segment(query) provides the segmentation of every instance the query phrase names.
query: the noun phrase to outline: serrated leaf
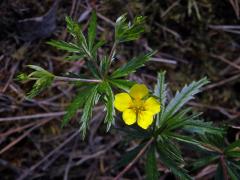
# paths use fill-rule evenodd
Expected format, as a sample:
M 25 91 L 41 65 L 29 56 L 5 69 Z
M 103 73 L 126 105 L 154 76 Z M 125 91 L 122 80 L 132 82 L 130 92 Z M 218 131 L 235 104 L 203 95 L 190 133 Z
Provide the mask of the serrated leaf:
M 66 111 L 68 112 L 64 115 L 62 122 L 62 127 L 66 125 L 75 114 L 77 113 L 78 109 L 82 107 L 86 101 L 87 97 L 88 97 L 90 92 L 91 92 L 89 87 L 87 88 L 86 88 L 78 92 L 78 93 L 74 98 L 73 100 L 68 107 Z
M 30 98 L 32 98 L 36 96 L 46 88 L 51 85 L 54 79 L 54 75 L 53 74 L 38 66 L 34 65 L 28 65 L 28 67 L 34 70 L 36 70 L 28 75 L 29 78 L 36 78 L 36 82 L 34 84 L 30 92 L 27 93 L 27 97 Z
M 169 149 L 167 147 L 168 143 L 162 143 L 158 142 L 157 147 L 157 149 L 159 154 L 159 158 L 164 165 L 169 168 L 174 175 L 182 179 L 189 180 L 193 179 L 188 175 L 186 170 L 180 167 L 179 164 L 177 164 L 169 153 Z
M 196 140 L 191 137 L 182 135 L 175 133 L 167 132 L 169 133 L 165 133 L 165 135 L 178 141 L 188 143 L 199 147 L 203 149 L 207 149 L 202 145 L 203 143 L 201 142 Z
M 44 76 L 46 77 L 40 78 L 37 80 L 36 81 L 33 86 L 30 92 L 27 93 L 27 97 L 31 99 L 32 98 L 36 96 L 40 93 L 45 89 L 49 87 L 51 85 L 54 78 L 55 77 Z
M 80 130 L 82 133 L 83 140 L 85 138 L 87 129 L 89 124 L 89 122 L 92 116 L 92 111 L 97 99 L 97 93 L 98 85 L 97 85 L 93 87 L 89 90 L 89 94 L 84 105 L 83 112 L 80 122 L 81 125 Z
M 105 87 L 104 90 L 105 88 L 106 98 L 106 110 L 107 112 L 104 122 L 107 123 L 107 131 L 109 131 L 109 130 L 111 126 L 111 125 L 115 123 L 114 120 L 115 113 L 114 104 L 114 95 L 112 91 L 111 86 L 110 87 L 109 83 L 105 83 Z
M 185 104 L 189 101 L 194 98 L 194 95 L 200 92 L 200 88 L 205 85 L 209 82 L 207 79 L 208 78 L 204 78 L 200 80 L 196 82 L 197 81 L 192 82 L 191 84 L 187 86 L 187 85 L 179 92 L 177 92 L 174 98 L 170 101 L 165 110 L 163 115 L 162 120 L 164 121 L 170 118 Z
M 129 91 L 130 88 L 135 84 L 136 84 L 135 82 L 127 80 L 117 79 L 111 79 L 109 82 L 114 86 L 121 89 L 125 91 Z
M 48 44 L 57 48 L 57 49 L 64 50 L 70 52 L 78 53 L 81 52 L 81 49 L 76 45 L 72 43 L 70 43 L 63 41 L 53 40 L 51 40 L 46 43 Z
M 165 82 L 165 77 L 166 71 L 164 71 L 159 73 L 158 74 L 157 81 L 157 85 L 155 86 L 154 95 L 157 96 L 161 104 L 161 111 L 164 111 L 164 109 L 166 101 L 167 89 L 166 90 L 167 86 Z
M 145 63 L 150 60 L 150 57 L 155 54 L 155 52 L 151 52 L 149 53 L 144 55 L 140 55 L 140 56 L 134 58 L 121 67 L 119 68 L 115 71 L 113 73 L 111 76 L 111 78 L 118 78 L 129 75 L 129 74 L 133 72 L 137 69 L 143 66 L 144 64 Z
M 109 66 L 110 66 L 110 60 L 109 62 L 108 57 L 104 56 L 100 62 L 100 70 L 102 74 L 106 74 Z
M 155 147 L 153 146 L 151 146 L 148 151 L 147 155 L 146 166 L 146 179 L 149 180 L 158 180 L 158 175 L 157 164 L 155 151 Z
M 192 165 L 193 169 L 191 170 L 196 170 L 200 168 L 204 167 L 215 161 L 219 158 L 218 155 L 214 155 L 206 157 L 202 157 L 200 158 L 195 160 Z
M 212 122 L 204 122 L 203 120 L 189 119 L 184 123 L 184 125 L 183 129 L 193 133 L 203 134 L 202 135 L 207 133 L 208 134 L 216 134 L 221 135 L 225 133 L 225 130 L 222 128 L 215 127 Z
M 89 25 L 88 30 L 88 49 L 91 51 L 93 47 L 93 46 L 96 36 L 97 22 L 97 18 L 95 10 L 94 12 L 93 10 Z
M 125 42 L 134 40 L 138 39 L 143 32 L 144 32 L 144 25 L 145 19 L 143 16 L 139 16 L 135 18 L 134 19 L 133 23 L 129 22 L 127 22 L 126 15 L 127 14 L 125 14 L 121 16 L 116 20 L 115 27 L 115 40 L 118 42 Z

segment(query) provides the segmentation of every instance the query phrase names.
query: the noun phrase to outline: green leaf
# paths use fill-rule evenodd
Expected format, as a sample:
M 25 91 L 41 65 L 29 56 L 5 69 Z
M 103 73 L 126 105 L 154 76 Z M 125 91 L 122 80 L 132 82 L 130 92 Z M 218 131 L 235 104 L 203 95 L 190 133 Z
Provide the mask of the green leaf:
M 150 60 L 150 57 L 155 54 L 155 52 L 151 52 L 149 53 L 144 55 L 140 55 L 140 56 L 134 58 L 121 67 L 119 68 L 114 72 L 113 73 L 111 77 L 112 78 L 118 78 L 129 75 L 129 74 L 133 72 L 137 69 L 143 66 L 144 64 L 145 63 Z
M 158 180 L 158 175 L 157 164 L 155 151 L 155 147 L 153 146 L 151 146 L 148 151 L 147 155 L 146 166 L 146 179 L 149 180 Z
M 222 166 L 219 162 L 217 169 L 215 173 L 215 180 L 225 180 L 223 172 L 223 170 Z
M 102 74 L 106 74 L 109 66 L 110 66 L 110 60 L 109 62 L 108 57 L 104 56 L 100 62 L 100 70 Z
M 232 180 L 239 180 L 240 176 L 239 172 L 236 172 L 235 169 L 234 169 L 231 167 L 227 166 L 227 168 L 228 174 L 231 179 Z
M 162 118 L 163 120 L 171 118 L 180 108 L 189 101 L 194 98 L 194 95 L 200 92 L 200 88 L 205 85 L 209 82 L 206 77 L 196 82 L 194 81 L 189 85 L 188 86 L 186 85 L 181 91 L 176 93 L 175 97 L 170 101 L 165 110 Z
M 86 101 L 87 97 L 88 97 L 90 92 L 90 87 L 87 87 L 87 88 L 80 90 L 77 95 L 76 95 L 71 103 L 68 107 L 66 111 L 68 112 L 64 115 L 62 122 L 62 127 L 66 125 L 72 117 L 76 114 L 78 109 L 82 107 Z
M 117 79 L 110 79 L 110 81 L 109 81 L 112 85 L 125 91 L 129 91 L 130 88 L 135 84 L 136 84 L 135 82 L 127 80 Z
M 86 133 L 89 123 L 90 120 L 92 115 L 92 111 L 97 99 L 97 93 L 98 85 L 97 85 L 93 87 L 89 90 L 89 94 L 87 98 L 83 109 L 83 113 L 80 121 L 81 125 L 80 130 L 82 133 L 83 140 L 85 137 Z
M 93 46 L 96 36 L 97 22 L 97 18 L 95 10 L 94 12 L 93 10 L 89 25 L 88 30 L 88 49 L 91 51 L 93 47 Z
M 172 133 L 168 132 L 169 133 L 165 133 L 165 135 L 178 141 L 188 143 L 199 147 L 206 150 L 206 148 L 202 145 L 203 143 L 194 139 L 193 138 L 193 137 L 186 136 L 177 134 L 176 133 Z
M 133 23 L 127 22 L 126 15 L 127 14 L 125 14 L 121 16 L 116 20 L 115 27 L 115 40 L 118 42 L 125 42 L 134 40 L 139 39 L 140 35 L 144 32 L 144 27 L 145 17 L 141 16 L 135 17 Z
M 167 86 L 165 82 L 165 77 L 166 71 L 165 71 L 158 73 L 157 84 L 155 87 L 154 94 L 154 95 L 158 97 L 161 104 L 161 110 L 163 113 L 165 105 L 166 101 L 167 89 L 166 90 Z
M 112 91 L 111 86 L 106 81 L 105 86 L 106 100 L 105 104 L 106 102 L 106 110 L 107 112 L 104 122 L 107 123 L 107 130 L 108 132 L 112 124 L 114 124 L 115 109 L 114 108 L 114 95 Z
M 202 134 L 202 135 L 207 133 L 208 134 L 216 134 L 221 135 L 225 133 L 225 130 L 222 128 L 215 127 L 212 122 L 205 122 L 202 120 L 191 119 L 187 120 L 184 124 L 184 125 L 183 129 L 188 131 L 191 132 L 195 133 Z
M 81 48 L 81 52 L 85 52 L 85 54 L 89 57 L 91 57 L 91 53 L 89 51 L 86 39 L 83 33 L 79 24 L 73 21 L 70 17 L 66 17 L 67 27 L 67 29 L 77 42 L 77 46 Z
M 53 40 L 51 40 L 46 43 L 57 48 L 58 49 L 64 50 L 69 52 L 80 53 L 81 53 L 81 49 L 76 45 L 72 43 L 70 43 L 63 41 Z
M 180 164 L 176 163 L 176 162 L 173 157 L 174 153 L 172 151 L 172 147 L 170 150 L 168 147 L 169 142 L 158 142 L 157 147 L 158 152 L 159 154 L 159 158 L 164 165 L 169 168 L 174 175 L 182 179 L 187 180 L 191 180 L 192 178 L 188 175 L 186 170 L 180 167 Z M 170 153 L 171 152 L 173 153 Z
M 96 58 L 96 57 L 97 53 L 96 55 L 98 49 L 103 46 L 106 42 L 107 41 L 101 40 L 97 42 L 93 47 L 91 51 L 92 55 Z
M 192 165 L 193 166 L 193 170 L 196 170 L 200 168 L 204 167 L 215 161 L 219 158 L 218 155 L 211 155 L 213 156 L 203 157 L 196 159 Z
M 157 98 L 158 96 L 158 99 L 161 105 L 161 109 L 160 113 L 157 114 L 157 121 L 156 123 L 159 128 L 160 119 L 161 121 L 162 117 L 162 116 L 165 109 L 166 98 L 167 90 L 166 91 L 167 86 L 165 82 L 165 74 L 166 72 L 164 71 L 159 73 L 158 72 L 157 85 L 155 86 L 154 93 L 154 94 Z
M 238 140 L 234 142 L 227 146 L 227 147 L 224 151 L 227 156 L 236 158 L 240 158 L 240 140 Z
M 32 98 L 36 96 L 40 93 L 45 89 L 49 87 L 52 83 L 54 79 L 54 77 L 45 76 L 41 78 L 40 78 L 37 80 L 36 81 L 33 86 L 30 92 L 27 93 L 27 97 L 31 99 Z
M 51 85 L 54 79 L 54 75 L 53 74 L 38 66 L 34 65 L 28 65 L 28 67 L 34 70 L 36 70 L 28 75 L 29 78 L 36 78 L 36 81 L 33 86 L 30 92 L 27 93 L 27 97 L 29 98 L 33 98 L 45 89 Z
M 240 140 L 236 140 L 236 141 L 227 146 L 227 149 L 226 147 L 225 152 L 233 151 L 237 150 L 240 151 Z

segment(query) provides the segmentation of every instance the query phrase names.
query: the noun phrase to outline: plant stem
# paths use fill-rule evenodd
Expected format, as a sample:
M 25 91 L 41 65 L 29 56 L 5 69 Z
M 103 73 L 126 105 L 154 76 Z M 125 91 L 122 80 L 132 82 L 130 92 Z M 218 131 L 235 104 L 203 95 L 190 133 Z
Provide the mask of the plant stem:
M 96 79 L 87 79 L 77 78 L 63 77 L 59 76 L 55 76 L 55 78 L 54 79 L 58 81 L 71 81 L 69 82 L 76 81 L 87 82 L 98 83 L 102 82 L 102 80 Z
M 118 180 L 130 169 L 133 165 L 143 154 L 146 150 L 149 145 L 153 142 L 154 138 L 152 137 L 145 145 L 133 160 L 119 173 L 114 179 L 114 180 Z

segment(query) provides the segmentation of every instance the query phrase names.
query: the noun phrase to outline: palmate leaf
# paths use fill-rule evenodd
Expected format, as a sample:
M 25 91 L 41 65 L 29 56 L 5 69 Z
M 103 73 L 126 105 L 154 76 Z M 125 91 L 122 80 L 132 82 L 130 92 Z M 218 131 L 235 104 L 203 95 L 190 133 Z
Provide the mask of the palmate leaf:
M 54 77 L 44 76 L 45 77 L 40 78 L 37 80 L 36 81 L 33 86 L 30 92 L 27 93 L 27 97 L 31 99 L 32 98 L 36 96 L 40 93 L 45 89 L 49 87 L 52 83 L 54 79 Z
M 145 19 L 143 16 L 139 16 L 135 18 L 132 24 L 129 22 L 127 22 L 126 15 L 127 14 L 125 14 L 121 16 L 116 20 L 115 29 L 115 40 L 118 42 L 125 42 L 135 40 L 139 38 L 140 36 L 144 31 L 144 25 Z
M 68 107 L 66 111 L 68 112 L 64 115 L 62 122 L 62 127 L 66 125 L 72 117 L 76 114 L 78 109 L 82 107 L 85 103 L 87 98 L 89 95 L 91 88 L 92 87 L 89 87 L 85 88 L 79 91 L 77 95 L 75 96 L 73 100 Z
M 114 78 L 118 78 L 129 75 L 129 74 L 133 72 L 137 69 L 143 66 L 144 64 L 145 63 L 150 60 L 150 57 L 154 55 L 156 53 L 155 51 L 144 55 L 140 55 L 140 56 L 134 58 L 121 67 L 117 69 L 117 70 L 112 73 L 111 77 L 112 79 Z
M 185 104 L 189 101 L 194 98 L 194 95 L 200 92 L 200 88 L 205 85 L 209 82 L 207 79 L 208 78 L 204 78 L 200 80 L 196 82 L 197 81 L 192 82 L 191 84 L 187 86 L 187 85 L 179 92 L 177 92 L 174 98 L 170 101 L 165 110 L 161 120 L 165 121 L 165 120 L 170 118 Z
M 92 116 L 92 111 L 97 99 L 98 99 L 98 93 L 97 95 L 98 89 L 98 85 L 97 85 L 93 87 L 89 90 L 89 94 L 84 105 L 83 112 L 80 122 L 81 125 L 80 130 L 82 132 L 82 136 L 84 140 L 86 133 L 89 123 L 90 120 Z
M 146 179 L 149 180 L 158 180 L 158 176 L 160 175 L 158 175 L 157 164 L 155 151 L 155 147 L 153 144 L 149 149 L 147 153 L 146 166 Z
M 27 97 L 30 98 L 32 98 L 36 96 L 45 89 L 51 85 L 54 79 L 54 75 L 53 74 L 38 66 L 34 65 L 28 65 L 28 67 L 34 70 L 36 70 L 35 71 L 29 74 L 28 77 L 29 78 L 36 78 L 36 81 L 33 86 L 30 92 L 27 93 Z

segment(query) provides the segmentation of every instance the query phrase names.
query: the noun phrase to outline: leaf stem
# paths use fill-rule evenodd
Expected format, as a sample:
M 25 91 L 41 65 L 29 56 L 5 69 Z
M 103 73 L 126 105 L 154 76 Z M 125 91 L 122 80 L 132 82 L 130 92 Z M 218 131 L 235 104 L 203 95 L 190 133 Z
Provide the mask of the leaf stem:
M 114 179 L 114 180 L 118 180 L 130 169 L 133 165 L 143 154 L 146 150 L 149 145 L 153 142 L 154 138 L 152 137 L 144 146 L 134 159 L 117 175 Z
M 102 82 L 102 80 L 96 79 L 87 79 L 77 78 L 63 77 L 59 76 L 55 76 L 55 78 L 54 79 L 58 81 L 71 81 L 69 82 L 76 81 L 87 82 L 98 83 Z

